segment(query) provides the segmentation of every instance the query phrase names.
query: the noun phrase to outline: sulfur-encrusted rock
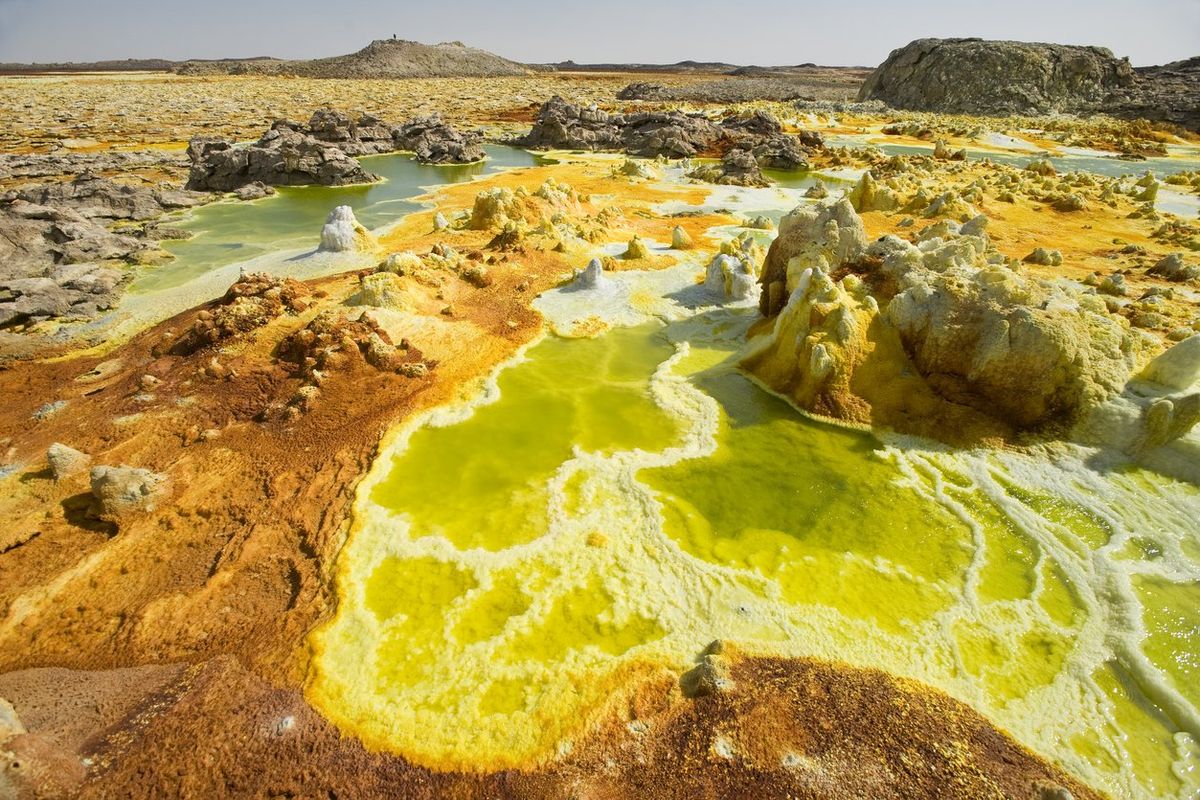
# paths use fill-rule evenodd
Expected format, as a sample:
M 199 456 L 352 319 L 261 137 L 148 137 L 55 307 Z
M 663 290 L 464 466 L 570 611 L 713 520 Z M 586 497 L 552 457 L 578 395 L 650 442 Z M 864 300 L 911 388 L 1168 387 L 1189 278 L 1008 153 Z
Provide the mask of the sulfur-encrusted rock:
M 844 262 L 858 257 L 865 251 L 867 244 L 865 229 L 849 200 L 843 199 L 833 203 L 810 206 L 799 206 L 781 219 L 778 235 L 768 251 L 761 278 L 762 290 L 760 309 L 765 316 L 773 316 L 778 313 L 797 284 L 802 271 L 816 266 L 828 271 Z
M 901 200 L 897 194 L 891 187 L 878 184 L 871 172 L 867 170 L 862 176 L 858 182 L 851 190 L 848 197 L 855 210 L 860 213 L 865 213 L 871 211 L 881 211 L 888 212 L 896 210 L 901 204 Z
M 626 250 L 623 255 L 624 258 L 633 260 L 640 259 L 646 259 L 649 255 L 649 250 L 647 246 L 636 234 L 629 242 Z
M 1173 282 L 1182 282 L 1200 279 L 1200 266 L 1194 264 L 1190 265 L 1184 262 L 1182 253 L 1173 253 L 1156 262 L 1146 273 Z
M 1038 247 L 1023 259 L 1024 262 L 1043 266 L 1060 266 L 1063 260 L 1061 251 Z
M 921 234 L 916 245 L 891 235 L 866 248 L 848 200 L 831 206 L 799 209 L 786 219 L 768 257 L 763 286 L 785 287 L 759 304 L 765 314 L 776 317 L 772 331 L 754 343 L 742 363 L 771 387 L 792 397 L 802 406 L 832 416 L 955 441 L 1007 436 L 1024 431 L 1062 435 L 1080 416 L 1122 391 L 1137 361 L 1139 344 L 1119 318 L 1110 316 L 1099 298 L 1026 278 L 1008 268 L 1005 257 L 990 248 L 983 219 L 963 225 L 944 220 Z
M 504 227 L 507 223 L 524 220 L 524 205 L 514 191 L 506 187 L 495 187 L 481 192 L 476 196 L 466 228 L 473 230 L 485 230 Z
M 101 516 L 107 518 L 115 518 L 128 514 L 153 510 L 166 492 L 168 484 L 167 476 L 144 469 L 122 465 L 93 467 L 90 474 L 92 492 L 97 502 Z
M 358 293 L 352 299 L 353 304 L 389 308 L 404 308 L 407 304 L 396 273 L 391 271 L 383 271 L 362 276 Z
M 47 451 L 47 461 L 52 474 L 55 480 L 62 480 L 87 468 L 91 460 L 90 456 L 80 451 L 63 444 L 56 442 L 50 445 Z
M 694 241 L 687 231 L 680 226 L 675 226 L 672 231 L 672 241 L 671 245 L 672 249 L 681 250 L 690 249 L 694 247 Z
M 1175 344 L 1147 364 L 1138 375 L 1140 379 L 1156 383 L 1172 390 L 1188 390 L 1200 379 L 1200 333 Z

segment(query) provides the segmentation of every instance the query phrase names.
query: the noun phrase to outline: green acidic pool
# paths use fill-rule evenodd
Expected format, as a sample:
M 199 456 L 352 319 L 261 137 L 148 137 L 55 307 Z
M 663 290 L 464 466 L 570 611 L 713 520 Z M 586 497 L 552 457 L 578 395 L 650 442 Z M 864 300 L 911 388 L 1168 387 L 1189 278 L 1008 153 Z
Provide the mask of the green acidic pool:
M 666 325 L 654 323 L 582 340 L 546 339 L 504 370 L 481 406 L 433 415 L 397 433 L 359 492 L 354 533 L 341 559 L 339 615 L 317 635 L 312 699 L 330 716 L 372 742 L 434 766 L 513 766 L 560 750 L 613 691 L 620 671 L 654 663 L 683 671 L 712 639 L 734 639 L 750 650 L 836 659 L 925 680 L 970 703 L 1031 747 L 1117 797 L 1185 796 L 1196 789 L 1196 530 L 1200 492 L 1142 471 L 1095 473 L 1078 460 L 985 451 L 958 452 L 898 442 L 809 420 L 732 369 L 732 358 L 752 311 L 721 311 Z

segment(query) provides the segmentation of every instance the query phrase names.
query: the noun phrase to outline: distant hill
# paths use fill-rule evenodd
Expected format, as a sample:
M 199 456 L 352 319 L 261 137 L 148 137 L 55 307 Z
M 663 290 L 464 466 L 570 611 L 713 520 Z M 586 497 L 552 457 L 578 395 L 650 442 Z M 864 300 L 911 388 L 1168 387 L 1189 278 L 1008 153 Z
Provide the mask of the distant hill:
M 0 63 L 0 74 L 28 74 L 70 72 L 116 72 L 139 71 L 171 71 L 177 63 L 163 59 L 125 59 L 93 62 L 66 62 L 23 64 L 17 63 Z
M 174 71 L 184 75 L 239 74 L 268 75 L 282 75 L 319 78 L 392 78 L 516 76 L 528 74 L 530 67 L 483 50 L 468 47 L 459 42 L 428 45 L 413 41 L 393 39 L 375 41 L 360 51 L 348 55 L 309 60 L 257 59 L 237 59 L 208 61 L 192 60 L 176 65 Z
M 721 62 L 702 62 L 689 60 L 666 64 L 628 63 L 592 63 L 582 64 L 569 60 L 567 61 L 538 65 L 544 68 L 569 72 L 615 72 L 684 73 L 689 72 L 726 73 L 739 68 L 736 64 Z

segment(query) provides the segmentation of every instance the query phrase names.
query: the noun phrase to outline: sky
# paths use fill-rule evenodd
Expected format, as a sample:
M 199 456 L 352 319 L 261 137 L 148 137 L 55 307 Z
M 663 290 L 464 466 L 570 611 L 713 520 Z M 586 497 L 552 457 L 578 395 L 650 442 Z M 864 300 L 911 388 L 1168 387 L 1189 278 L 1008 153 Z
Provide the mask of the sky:
M 561 61 L 666 63 L 689 59 L 764 65 L 814 63 L 876 66 L 893 49 L 915 38 L 961 36 L 1102 45 L 1142 66 L 1200 55 L 1200 0 L 1004 0 L 990 4 L 969 0 L 741 0 L 609 0 L 578 3 L 567 0 L 389 0 L 186 0 L 0 0 L 0 62 L 48 62 L 157 57 L 171 59 L 268 56 L 306 58 L 352 53 L 373 39 L 397 36 L 430 43 L 455 40 L 529 63 Z

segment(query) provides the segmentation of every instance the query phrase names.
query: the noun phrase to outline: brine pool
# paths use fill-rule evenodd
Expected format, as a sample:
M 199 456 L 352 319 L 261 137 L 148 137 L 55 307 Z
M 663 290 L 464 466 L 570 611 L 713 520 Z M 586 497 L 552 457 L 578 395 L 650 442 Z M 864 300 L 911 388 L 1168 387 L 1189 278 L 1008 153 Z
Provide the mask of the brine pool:
M 732 640 L 748 650 L 840 660 L 926 681 L 971 704 L 1029 746 L 1116 797 L 1191 796 L 1200 789 L 1200 534 L 1200 489 L 1136 469 L 1100 471 L 1085 466 L 1083 451 L 1059 450 L 1041 455 L 947 450 L 922 443 L 891 441 L 811 420 L 749 381 L 732 366 L 752 309 L 710 309 L 682 319 L 617 328 L 594 339 L 545 338 L 500 372 L 474 402 L 438 411 L 395 432 L 359 491 L 352 536 L 340 560 L 338 617 L 315 636 L 315 672 L 309 695 L 327 715 L 372 743 L 434 766 L 496 767 L 563 752 L 621 675 L 650 662 L 686 671 L 711 640 Z
M 628 324 L 591 339 L 548 335 L 501 369 L 468 401 L 431 412 L 391 432 L 357 494 L 352 533 L 339 559 L 337 615 L 315 635 L 309 697 L 328 717 L 372 744 L 436 767 L 487 768 L 515 765 L 563 753 L 628 675 L 650 668 L 684 671 L 713 639 L 731 640 L 747 651 L 838 660 L 920 679 L 969 703 L 1025 744 L 1115 797 L 1195 797 L 1200 784 L 1200 488 L 1146 470 L 1100 463 L 1093 451 L 1064 446 L 1035 453 L 954 450 L 815 422 L 749 381 L 733 365 L 755 310 L 669 302 L 673 287 L 693 286 L 704 266 L 684 263 L 673 275 L 621 273 L 671 308 L 671 313 L 630 315 Z M 364 224 L 375 229 L 412 210 L 420 185 L 467 179 L 490 169 L 534 165 L 533 154 L 493 147 L 489 164 L 452 173 L 391 155 L 367 161 L 388 183 L 371 187 L 293 189 L 254 204 L 219 204 L 198 210 L 182 224 L 200 235 L 171 245 L 179 260 L 140 277 L 129 295 L 164 312 L 210 282 L 220 293 L 243 266 L 302 276 L 324 268 L 306 262 L 328 210 L 349 203 Z M 776 217 L 797 203 L 808 178 L 780 190 L 713 192 L 722 207 Z

